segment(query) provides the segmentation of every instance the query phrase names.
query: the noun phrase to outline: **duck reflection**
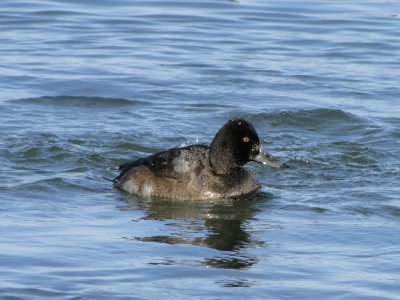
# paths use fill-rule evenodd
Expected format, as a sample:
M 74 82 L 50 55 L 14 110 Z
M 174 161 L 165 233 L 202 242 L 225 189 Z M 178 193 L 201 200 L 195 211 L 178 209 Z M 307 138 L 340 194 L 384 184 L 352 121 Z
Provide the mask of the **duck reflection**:
M 214 201 L 193 201 L 189 202 L 179 201 L 153 200 L 133 198 L 126 199 L 126 202 L 134 206 L 133 209 L 139 209 L 147 215 L 141 220 L 153 220 L 164 221 L 169 228 L 169 235 L 160 235 L 145 237 L 135 237 L 132 239 L 148 242 L 154 242 L 172 244 L 189 244 L 208 247 L 223 251 L 225 252 L 221 257 L 206 258 L 204 262 L 207 266 L 221 268 L 231 268 L 235 269 L 248 268 L 257 262 L 257 258 L 244 254 L 242 250 L 247 247 L 262 244 L 263 242 L 255 240 L 246 226 L 246 222 L 252 219 L 257 212 L 256 204 L 269 198 L 268 194 L 259 192 L 239 199 L 230 199 Z

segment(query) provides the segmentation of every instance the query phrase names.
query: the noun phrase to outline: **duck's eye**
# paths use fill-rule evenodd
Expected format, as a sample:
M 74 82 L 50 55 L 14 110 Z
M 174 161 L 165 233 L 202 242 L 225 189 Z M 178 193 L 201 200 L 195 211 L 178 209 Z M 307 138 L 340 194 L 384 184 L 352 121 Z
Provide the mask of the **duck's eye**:
M 242 138 L 242 141 L 246 143 L 248 143 L 250 140 L 251 139 L 247 136 L 246 136 Z

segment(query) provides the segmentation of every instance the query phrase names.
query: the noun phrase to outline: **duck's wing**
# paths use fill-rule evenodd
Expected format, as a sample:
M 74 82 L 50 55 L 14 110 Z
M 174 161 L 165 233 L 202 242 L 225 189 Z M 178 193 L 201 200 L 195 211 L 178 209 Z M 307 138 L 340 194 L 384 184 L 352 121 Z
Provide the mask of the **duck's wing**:
M 121 174 L 112 181 L 115 183 L 131 170 L 136 167 L 143 166 L 147 167 L 154 175 L 178 180 L 187 179 L 193 174 L 197 173 L 199 169 L 203 168 L 205 163 L 208 163 L 208 151 L 209 147 L 204 145 L 194 145 L 185 147 L 171 149 L 161 152 L 133 161 L 122 164 L 119 168 Z

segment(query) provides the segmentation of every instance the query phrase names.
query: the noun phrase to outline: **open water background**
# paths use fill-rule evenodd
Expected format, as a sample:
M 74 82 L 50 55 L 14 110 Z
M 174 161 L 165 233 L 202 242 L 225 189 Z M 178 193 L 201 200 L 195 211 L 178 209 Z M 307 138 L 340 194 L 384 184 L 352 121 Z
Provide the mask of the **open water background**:
M 399 299 L 400 291 L 400 146 L 400 3 L 396 1 L 342 1 L 252 0 L 234 1 L 106 0 L 94 1 L 40 0 L 34 1 L 2 0 L 0 9 L 0 299 Z M 114 190 L 110 182 L 116 175 L 114 167 L 120 163 L 172 147 L 190 143 L 209 143 L 222 124 L 232 117 L 244 117 L 256 127 L 267 149 L 290 164 L 291 169 L 278 171 L 254 164 L 248 166 L 264 186 L 257 194 L 234 200 L 191 202 L 161 201 L 131 197 Z

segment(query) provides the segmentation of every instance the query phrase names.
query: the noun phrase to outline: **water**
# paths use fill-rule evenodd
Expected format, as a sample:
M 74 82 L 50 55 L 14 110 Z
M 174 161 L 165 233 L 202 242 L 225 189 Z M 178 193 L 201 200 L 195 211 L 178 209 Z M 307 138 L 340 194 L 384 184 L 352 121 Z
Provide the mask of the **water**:
M 0 204 L 0 297 L 4 299 L 253 299 L 398 299 L 400 291 L 399 226 L 400 116 L 398 75 L 400 66 L 399 5 L 397 1 L 209 1 L 119 1 L 5 0 L 0 5 Z M 264 186 L 257 194 L 232 200 L 193 202 L 161 201 L 131 197 L 112 189 L 111 181 L 117 174 L 113 168 L 120 163 L 168 148 L 190 143 L 208 143 L 223 123 L 234 117 L 244 117 L 256 127 L 267 150 L 291 164 L 289 170 L 276 171 L 254 164 L 247 165 Z

